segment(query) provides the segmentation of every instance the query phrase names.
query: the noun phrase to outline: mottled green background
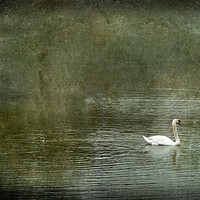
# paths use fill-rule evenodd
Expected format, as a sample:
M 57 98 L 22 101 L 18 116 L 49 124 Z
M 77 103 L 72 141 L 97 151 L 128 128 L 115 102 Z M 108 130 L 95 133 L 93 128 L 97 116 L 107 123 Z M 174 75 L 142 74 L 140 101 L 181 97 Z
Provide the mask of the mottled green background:
M 43 134 L 52 137 L 51 128 L 56 126 L 60 123 L 67 123 L 76 128 L 78 123 L 83 128 L 89 124 L 84 123 L 86 113 L 85 108 L 85 99 L 101 102 L 108 100 L 117 95 L 139 92 L 151 93 L 152 89 L 164 89 L 187 90 L 186 97 L 199 97 L 200 59 L 200 1 L 173 1 L 145 0 L 141 1 L 121 0 L 104 0 L 100 1 L 94 0 L 54 0 L 48 1 L 42 0 L 34 1 L 28 0 L 20 1 L 9 0 L 0 2 L 0 127 L 1 141 L 5 145 L 1 147 L 5 150 L 21 147 L 20 140 L 13 141 L 12 145 L 7 143 L 8 139 L 19 133 L 23 134 L 19 137 L 27 137 L 27 140 L 34 140 L 31 135 L 25 135 L 26 131 L 38 129 L 43 129 Z M 55 150 L 50 148 L 50 152 Z
M 55 103 L 63 100 L 63 96 L 74 93 L 104 93 L 109 94 L 129 90 L 145 90 L 151 88 L 159 87 L 197 89 L 200 87 L 198 83 L 200 73 L 199 60 L 199 31 L 200 25 L 199 2 L 191 3 L 165 2 L 153 1 L 68 1 L 11 1 L 1 5 L 2 9 L 0 17 L 1 39 L 1 54 L 0 73 L 1 77 L 0 86 L 5 98 L 18 98 L 22 97 L 31 98 L 33 105 L 45 98 Z
M 152 88 L 167 88 L 199 90 L 200 64 L 199 48 L 200 24 L 199 1 L 120 1 L 109 0 L 105 1 L 69 0 L 58 1 L 54 0 L 50 1 L 41 0 L 35 1 L 5 1 L 1 3 L 0 26 L 1 35 L 0 40 L 0 97 L 3 102 L 23 102 L 23 107 L 37 109 L 48 104 L 54 109 L 66 107 L 70 102 L 70 98 L 75 96 L 76 101 L 83 96 L 102 94 L 108 96 L 117 93 L 141 90 L 145 91 Z

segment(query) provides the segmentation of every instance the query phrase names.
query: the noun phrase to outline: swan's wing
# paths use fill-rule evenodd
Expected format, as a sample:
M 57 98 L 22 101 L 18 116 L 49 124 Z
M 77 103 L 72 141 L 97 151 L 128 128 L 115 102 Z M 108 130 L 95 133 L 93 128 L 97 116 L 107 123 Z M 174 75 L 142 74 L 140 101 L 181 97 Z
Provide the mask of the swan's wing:
M 147 139 L 153 142 L 151 142 L 152 144 L 153 145 L 175 145 L 175 142 L 173 141 L 169 138 L 165 136 L 158 135 L 156 136 L 152 136 Z

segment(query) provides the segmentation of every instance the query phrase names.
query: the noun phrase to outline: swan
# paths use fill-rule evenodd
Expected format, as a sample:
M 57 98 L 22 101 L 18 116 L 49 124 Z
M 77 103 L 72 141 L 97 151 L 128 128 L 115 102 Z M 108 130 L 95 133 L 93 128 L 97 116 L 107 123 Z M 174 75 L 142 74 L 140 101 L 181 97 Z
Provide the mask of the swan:
M 180 145 L 180 140 L 178 136 L 176 125 L 178 123 L 180 125 L 182 125 L 180 119 L 173 119 L 172 124 L 174 134 L 175 138 L 175 142 L 169 138 L 165 136 L 158 135 L 149 137 L 148 138 L 144 136 L 143 137 L 146 142 L 151 145 L 166 145 L 164 146 L 169 145 L 167 146 L 171 145 L 175 146 Z

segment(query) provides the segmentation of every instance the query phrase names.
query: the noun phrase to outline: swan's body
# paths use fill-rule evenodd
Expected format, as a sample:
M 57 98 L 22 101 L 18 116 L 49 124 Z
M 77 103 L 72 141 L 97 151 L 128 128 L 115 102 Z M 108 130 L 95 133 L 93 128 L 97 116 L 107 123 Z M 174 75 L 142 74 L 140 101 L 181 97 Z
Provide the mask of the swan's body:
M 172 146 L 180 145 L 180 140 L 178 136 L 176 125 L 176 123 L 180 124 L 181 126 L 181 121 L 178 119 L 174 119 L 172 122 L 173 129 L 175 138 L 175 142 L 169 138 L 165 136 L 158 135 L 149 137 L 148 138 L 144 136 L 143 137 L 146 142 L 151 145 L 174 145 Z

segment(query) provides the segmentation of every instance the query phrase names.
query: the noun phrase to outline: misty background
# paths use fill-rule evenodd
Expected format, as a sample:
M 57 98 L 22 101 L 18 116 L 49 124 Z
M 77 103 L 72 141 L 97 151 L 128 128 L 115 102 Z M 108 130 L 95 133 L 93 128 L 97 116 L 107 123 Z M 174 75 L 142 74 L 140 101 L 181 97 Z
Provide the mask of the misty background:
M 0 193 L 6 197 L 11 196 L 39 198 L 41 193 L 43 199 L 48 199 L 49 194 L 53 197 L 66 197 L 65 192 L 70 197 L 77 194 L 87 199 L 95 199 L 95 193 L 112 197 L 119 193 L 122 197 L 126 194 L 131 198 L 135 196 L 155 199 L 164 190 L 163 197 L 167 198 L 168 188 L 171 192 L 171 196 L 175 198 L 184 194 L 188 197 L 199 197 L 199 177 L 195 175 L 199 172 L 198 135 L 200 76 L 200 14 L 199 10 L 200 1 L 120 0 L 52 0 L 20 1 L 8 0 L 0 2 L 0 105 L 1 169 Z M 144 147 L 143 134 L 149 136 L 158 132 L 170 137 L 171 120 L 175 117 L 181 117 L 184 127 L 181 132 L 182 149 L 165 149 L 170 152 L 166 157 L 164 152 Z M 157 152 L 161 153 L 160 158 L 164 155 L 162 162 L 158 159 Z M 147 183 L 150 189 L 146 187 Z
M 97 93 L 102 93 L 106 95 L 111 95 L 116 92 L 124 92 L 128 90 L 147 90 L 151 88 L 173 88 L 199 90 L 198 82 L 200 73 L 199 62 L 199 34 L 200 18 L 198 1 L 180 4 L 166 2 L 154 1 L 75 1 L 29 1 L 7 1 L 1 4 L 1 49 L 0 78 L 1 99 L 20 98 L 29 98 L 33 106 L 46 98 L 54 103 L 62 101 L 65 96 L 73 93 L 93 95 Z

